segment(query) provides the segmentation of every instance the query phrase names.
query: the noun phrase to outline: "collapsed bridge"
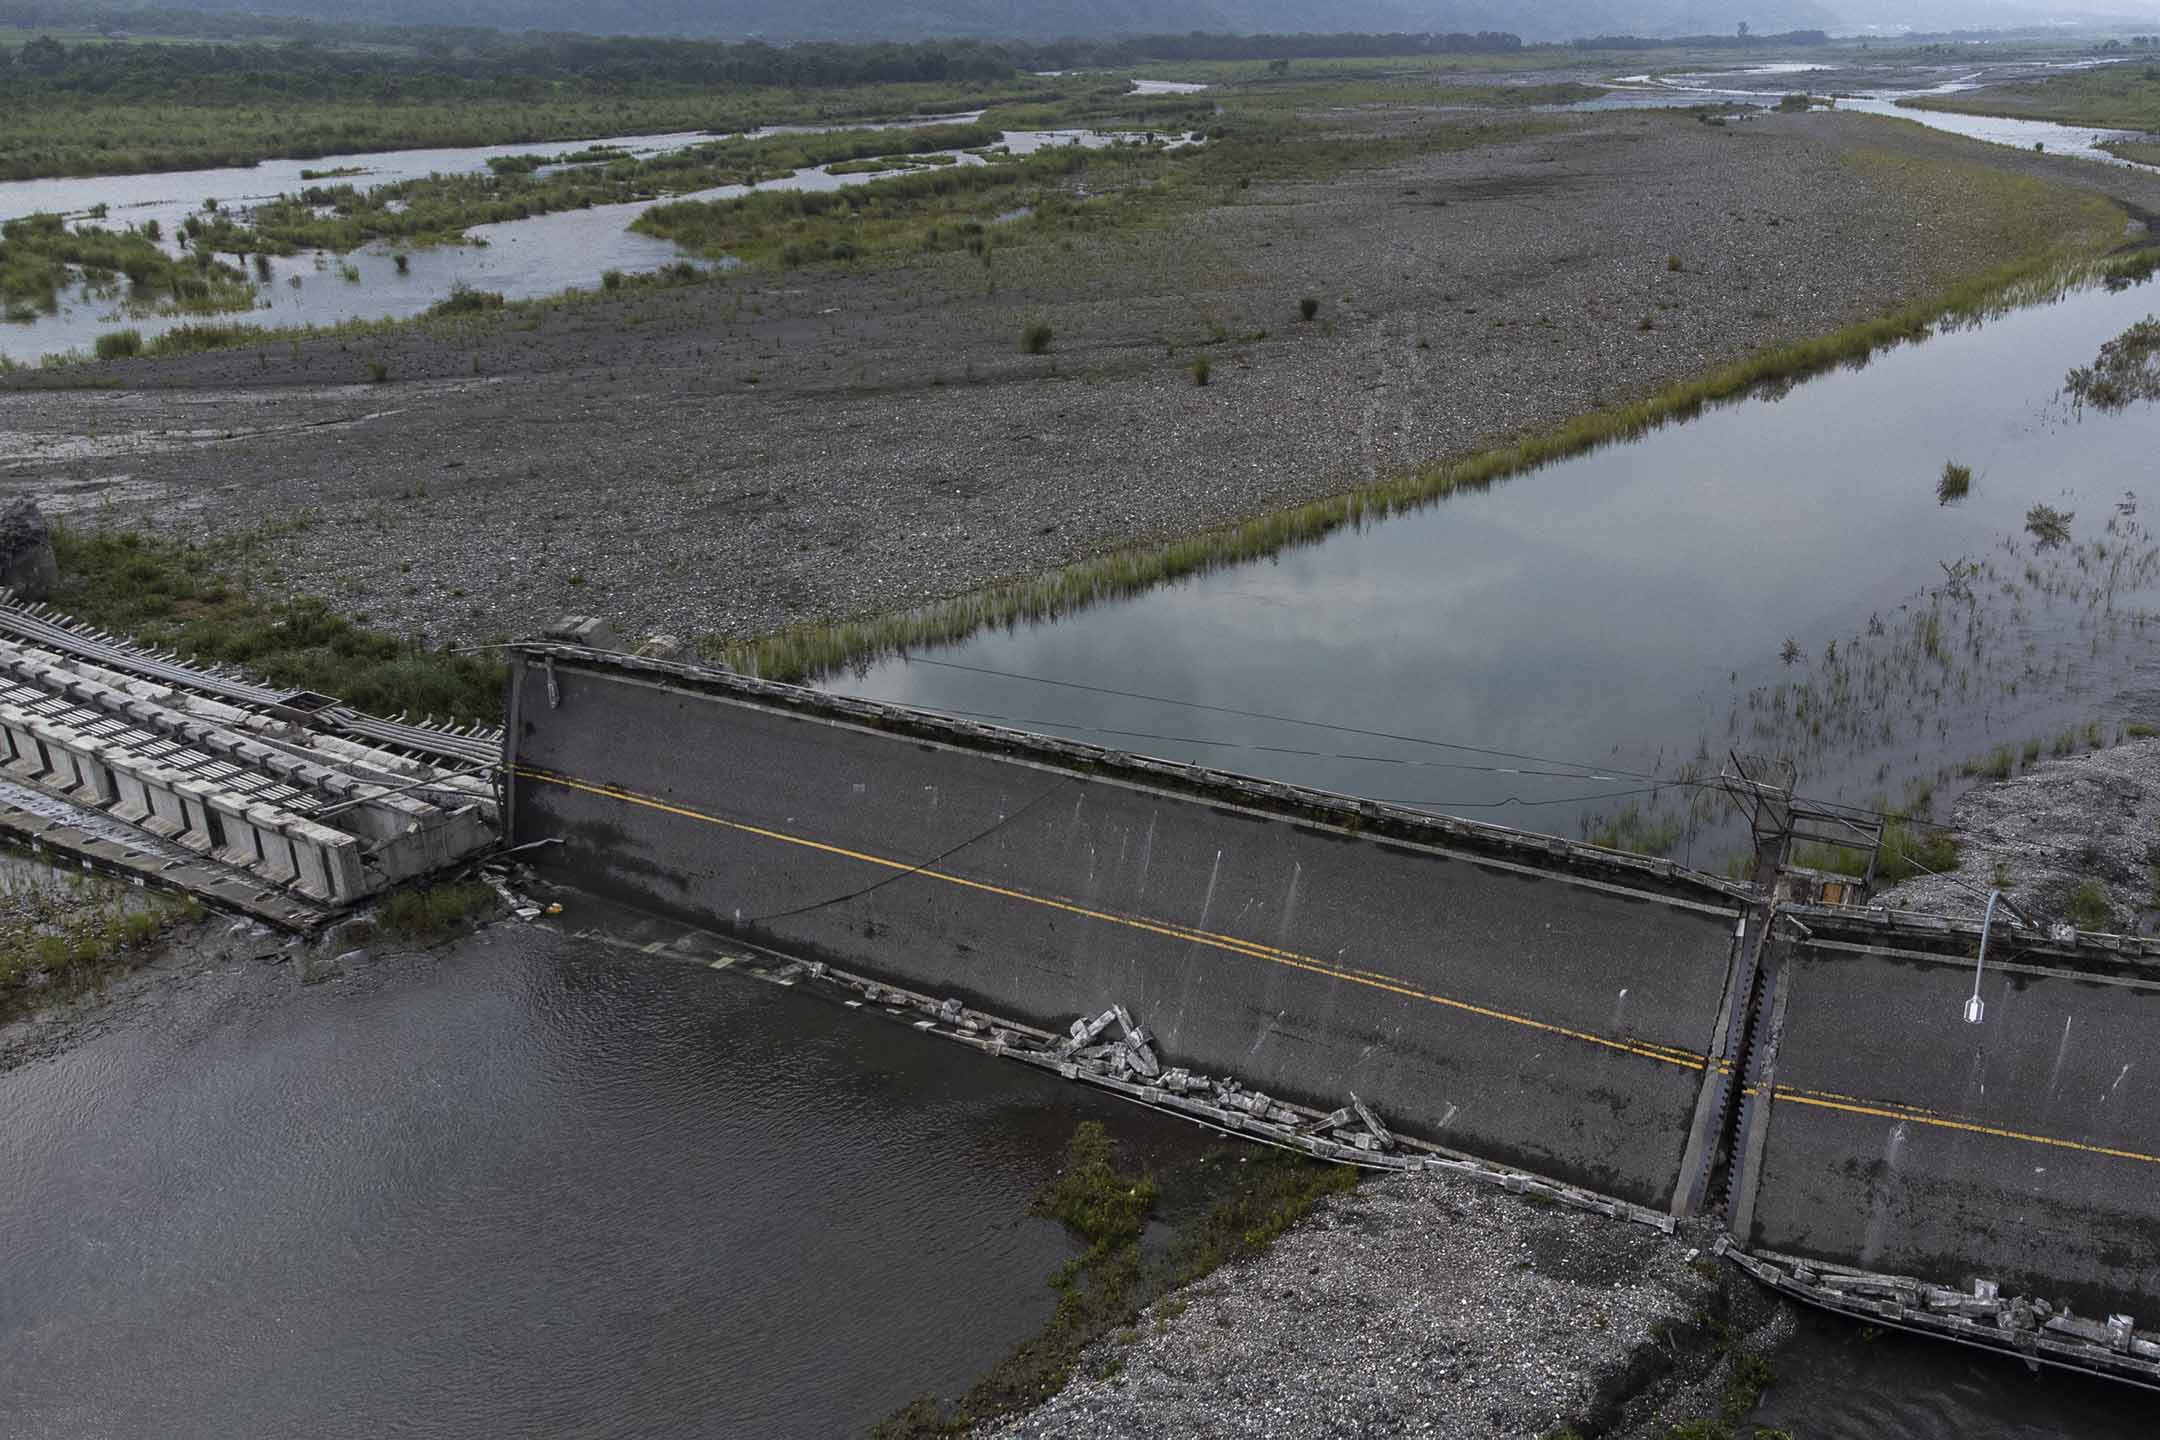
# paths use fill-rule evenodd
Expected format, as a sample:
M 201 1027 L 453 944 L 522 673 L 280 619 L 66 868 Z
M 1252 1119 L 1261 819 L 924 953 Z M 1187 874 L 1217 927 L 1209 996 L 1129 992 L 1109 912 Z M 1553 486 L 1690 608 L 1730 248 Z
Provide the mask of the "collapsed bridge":
M 1724 1234 L 1717 1248 L 1768 1286 L 1825 1308 L 2023 1358 L 2160 1387 L 2160 1286 L 2160 1078 L 2151 1059 L 2160 1008 L 2160 947 L 2144 940 L 1997 924 L 1983 967 L 1979 925 L 1838 904 L 1829 885 L 1743 884 L 1655 859 L 556 640 L 513 648 L 505 731 L 412 724 L 196 667 L 0 598 L 0 830 L 294 929 L 510 842 L 552 878 L 680 924 L 679 951 L 712 934 L 911 1024 L 1255 1138 L 1358 1164 L 1438 1169 L 1664 1228 L 1700 1216 Z
M 1998 931 L 1985 975 L 1987 1023 L 1966 1024 L 1979 927 L 1940 919 L 1805 902 L 1659 860 L 575 644 L 538 641 L 514 650 L 505 749 L 510 836 L 564 882 L 920 1001 L 929 1025 L 976 1015 L 1050 1035 L 1115 1003 L 1165 1065 L 1237 1076 L 1272 1114 L 1349 1117 L 1348 1097 L 1388 1118 L 1421 1155 L 1504 1167 L 1519 1185 L 1600 1197 L 1629 1214 L 1722 1219 L 1733 1260 L 1784 1292 L 1836 1310 L 2026 1357 L 2160 1386 L 2160 1336 L 2135 1325 L 2160 1302 L 2160 1076 L 2148 1060 L 2160 1021 L 2160 946 L 2121 937 Z M 1073 1044 L 1034 1053 L 1072 1071 Z M 1138 1099 L 1162 1095 L 1160 1082 L 1126 1082 Z

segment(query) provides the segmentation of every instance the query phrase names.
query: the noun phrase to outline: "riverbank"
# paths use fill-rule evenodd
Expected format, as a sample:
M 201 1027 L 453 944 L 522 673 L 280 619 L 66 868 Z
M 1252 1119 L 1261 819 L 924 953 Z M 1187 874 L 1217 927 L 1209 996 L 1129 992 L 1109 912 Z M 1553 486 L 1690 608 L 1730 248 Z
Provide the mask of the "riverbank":
M 2133 739 L 2085 754 L 2039 761 L 2016 777 L 1973 787 L 1953 807 L 1948 826 L 1958 841 L 1957 866 L 1939 875 L 1920 875 L 1882 894 L 1876 904 L 1975 919 L 1984 913 L 1990 891 L 1997 888 L 2034 919 L 2117 933 L 2149 933 L 2160 898 L 2160 739 L 2152 738 L 2160 714 L 2148 710 L 2148 720 L 2132 723 Z
M 1700 1421 L 1703 1438 L 1731 1435 L 1772 1375 L 1761 1356 L 1791 1331 L 1789 1312 L 1708 1257 L 1707 1238 L 1670 1237 L 1633 1225 L 1562 1210 L 1434 1174 L 1371 1179 L 1330 1200 L 1264 1255 L 1232 1265 L 1154 1305 L 1133 1329 L 1094 1346 L 1073 1382 L 1029 1416 L 983 1432 L 1003 1440 L 1042 1440 L 1077 1435 L 1310 1438 L 1348 1434 L 1435 1437 L 1630 1435 L 1665 1437 L 1672 1426 Z
M 1413 465 L 1476 453 L 1941 291 L 2009 261 L 2101 251 L 2126 239 L 2123 205 L 2160 213 L 2160 178 L 2063 164 L 1853 115 L 1769 115 L 1718 128 L 1670 112 L 1568 117 L 1543 134 L 1396 109 L 1338 115 L 1348 141 L 1430 136 L 1392 164 L 1233 186 L 1194 212 L 1145 226 L 877 268 L 838 266 L 609 295 L 463 325 L 9 376 L 0 392 L 0 484 L 87 524 L 164 529 L 214 543 L 270 533 L 276 582 L 400 632 L 469 640 L 534 629 L 567 609 L 605 614 L 624 628 L 732 640 L 938 601 L 1138 545 L 1187 537 L 1370 484 Z M 1051 332 L 1041 354 L 1021 344 L 1037 323 Z

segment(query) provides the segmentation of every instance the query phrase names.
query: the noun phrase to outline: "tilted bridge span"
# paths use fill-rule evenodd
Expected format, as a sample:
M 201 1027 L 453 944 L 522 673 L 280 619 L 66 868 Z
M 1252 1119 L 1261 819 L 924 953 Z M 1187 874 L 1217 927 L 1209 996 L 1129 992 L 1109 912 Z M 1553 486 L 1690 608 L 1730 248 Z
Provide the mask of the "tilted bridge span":
M 1770 1286 L 1827 1308 L 2009 1354 L 2160 1387 L 2160 1336 L 2134 1318 L 2160 1316 L 2160 946 L 2120 937 L 1996 929 L 1983 976 L 1984 1023 L 1965 1024 L 1980 927 L 1926 916 L 1776 900 L 1765 890 L 1641 856 L 574 644 L 537 641 L 514 649 L 504 754 L 510 836 L 551 877 L 770 954 L 935 1030 L 1262 1139 L 1368 1165 L 1438 1167 L 1665 1228 L 1693 1216 L 1723 1221 L 1719 1251 Z

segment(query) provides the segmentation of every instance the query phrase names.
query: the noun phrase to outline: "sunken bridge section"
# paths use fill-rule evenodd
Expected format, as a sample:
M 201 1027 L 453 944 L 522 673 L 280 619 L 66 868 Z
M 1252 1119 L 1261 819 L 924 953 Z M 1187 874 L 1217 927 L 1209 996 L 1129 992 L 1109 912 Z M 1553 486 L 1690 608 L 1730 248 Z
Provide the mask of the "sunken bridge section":
M 1716 1248 L 1769 1286 L 1823 1307 L 2025 1358 L 2160 1385 L 2160 1336 L 2135 1316 L 2160 1317 L 2160 958 L 2147 942 L 1997 921 L 1982 975 L 1980 926 L 1880 910 L 1781 902 L 1781 894 L 1635 855 L 573 644 L 535 642 L 514 651 L 505 746 L 510 837 L 559 880 L 726 939 L 918 1025 L 1266 1140 L 1375 1166 L 1443 1168 L 1663 1227 L 1700 1215 L 1723 1231 Z M 1967 1023 L 1977 983 L 1986 1019 Z

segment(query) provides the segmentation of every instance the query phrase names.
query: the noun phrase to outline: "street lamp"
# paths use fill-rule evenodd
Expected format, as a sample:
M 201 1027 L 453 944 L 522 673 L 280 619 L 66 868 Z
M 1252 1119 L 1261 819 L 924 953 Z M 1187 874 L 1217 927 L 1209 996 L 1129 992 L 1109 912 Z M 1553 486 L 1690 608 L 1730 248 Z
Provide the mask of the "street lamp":
M 1989 899 L 1983 922 L 1983 931 L 1977 960 L 1972 994 L 1964 1005 L 1963 1018 L 1967 1023 L 1978 1024 L 1982 1022 L 1986 1010 L 1980 994 L 1980 988 L 1990 930 L 1995 906 L 2003 894 L 1999 888 L 1990 891 Z

